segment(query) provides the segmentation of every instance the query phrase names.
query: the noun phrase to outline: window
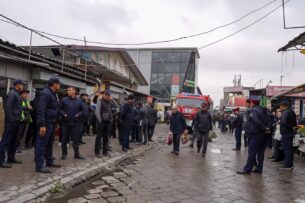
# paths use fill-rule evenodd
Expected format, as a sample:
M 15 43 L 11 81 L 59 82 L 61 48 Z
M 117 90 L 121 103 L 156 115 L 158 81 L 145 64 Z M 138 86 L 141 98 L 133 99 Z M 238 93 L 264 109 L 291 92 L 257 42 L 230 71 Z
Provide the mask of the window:
M 172 80 L 171 73 L 165 73 L 164 76 L 164 84 L 171 84 L 171 78 Z
M 153 73 L 157 73 L 158 72 L 159 64 L 158 62 L 153 62 L 152 64 L 152 68 L 151 72 Z

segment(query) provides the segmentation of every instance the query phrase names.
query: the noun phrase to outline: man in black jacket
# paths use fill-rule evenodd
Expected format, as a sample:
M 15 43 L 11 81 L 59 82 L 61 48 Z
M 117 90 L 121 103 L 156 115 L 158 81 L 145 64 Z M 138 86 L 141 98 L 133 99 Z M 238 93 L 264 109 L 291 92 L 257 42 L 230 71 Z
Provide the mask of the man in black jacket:
M 95 115 L 97 119 L 97 134 L 95 144 L 95 156 L 101 158 L 100 152 L 101 148 L 101 139 L 103 139 L 102 143 L 103 145 L 102 153 L 106 156 L 109 156 L 108 150 L 109 144 L 109 136 L 111 131 L 112 121 L 112 106 L 110 100 L 111 99 L 110 95 L 111 95 L 110 91 L 106 90 L 107 91 L 102 92 L 102 98 L 97 101 L 96 109 L 95 111 Z
M 158 118 L 157 114 L 157 110 L 154 108 L 154 104 L 148 104 L 148 141 L 153 141 L 152 138 L 154 134 L 155 126 L 157 122 Z
M 129 95 L 127 99 L 127 102 L 123 104 L 120 110 L 121 111 L 120 115 L 122 123 L 121 126 L 121 137 L 122 149 L 125 153 L 128 149 L 132 149 L 133 148 L 129 147 L 129 137 L 131 133 L 132 127 L 134 123 L 134 115 L 135 117 L 133 105 L 134 105 L 134 95 Z
M 251 109 L 249 115 L 249 117 L 244 126 L 245 133 L 248 135 L 249 140 L 248 151 L 248 155 L 247 162 L 242 171 L 237 171 L 237 173 L 243 175 L 247 174 L 251 174 L 251 172 L 261 174 L 263 170 L 264 154 L 266 147 L 266 139 L 267 135 L 270 131 L 269 127 L 271 122 L 267 113 L 259 104 L 261 98 L 257 96 L 251 96 L 250 99 L 251 105 Z M 253 165 L 256 161 L 257 158 L 257 163 L 256 170 L 252 171 Z
M 38 101 L 37 108 L 37 121 L 38 131 L 36 141 L 35 157 L 36 165 L 36 171 L 42 173 L 51 173 L 51 171 L 43 167 L 46 160 L 46 166 L 56 168 L 61 167 L 61 166 L 53 163 L 53 151 L 54 133 L 58 119 L 59 115 L 59 101 L 57 93 L 60 89 L 60 79 L 53 77 L 48 80 L 48 86 L 44 88 L 40 94 Z
M 283 148 L 285 160 L 282 169 L 292 169 L 293 167 L 293 140 L 295 132 L 295 129 L 297 125 L 296 116 L 295 112 L 289 107 L 289 103 L 285 101 L 284 101 L 280 103 L 280 108 L 282 113 L 280 121 L 280 133 L 282 136 L 282 140 L 281 140 Z
M 73 144 L 74 154 L 74 158 L 77 159 L 84 159 L 81 155 L 80 157 L 79 148 L 79 135 L 81 120 L 81 118 L 84 113 L 84 106 L 81 99 L 80 98 L 76 98 L 76 89 L 73 87 L 68 87 L 67 90 L 67 94 L 68 96 L 63 98 L 61 101 L 60 106 L 60 111 L 62 119 L 61 121 L 62 143 L 62 160 L 66 160 L 67 154 L 67 145 L 69 142 L 70 138 L 72 138 Z
M 15 157 L 16 151 L 16 141 L 18 130 L 20 118 L 21 110 L 21 105 L 20 92 L 22 92 L 24 88 L 24 83 L 21 79 L 17 79 L 13 82 L 14 87 L 7 95 L 5 101 L 4 109 L 5 113 L 5 120 L 4 131 L 0 144 L 0 168 L 10 168 L 11 166 L 5 163 L 5 155 L 7 151 L 8 156 L 7 163 L 18 164 L 16 163 L 21 163 L 21 161 L 17 161 Z
M 197 113 L 194 119 L 194 125 L 195 131 L 197 134 L 197 152 L 200 153 L 202 146 L 202 157 L 205 157 L 207 151 L 208 139 L 209 135 L 209 131 L 213 129 L 213 126 L 212 117 L 209 111 L 208 110 L 208 106 L 207 102 L 203 102 L 201 105 L 201 110 L 197 112 Z
M 82 140 L 84 139 L 82 139 L 87 130 L 87 126 L 88 118 L 89 108 L 87 104 L 89 97 L 89 95 L 85 93 L 82 93 L 80 96 L 81 99 L 83 103 L 84 109 L 83 116 L 82 114 L 80 126 L 79 140 L 79 144 L 85 144 L 87 143 Z
M 233 108 L 233 111 L 235 115 L 234 119 L 232 120 L 232 124 L 235 130 L 235 134 L 236 146 L 233 150 L 240 151 L 241 147 L 241 138 L 243 122 L 243 118 L 240 114 L 240 110 L 239 108 L 235 108 L 234 110 Z
M 172 111 L 170 119 L 170 129 L 173 135 L 173 151 L 170 153 L 173 153 L 177 155 L 179 155 L 180 138 L 183 133 L 187 133 L 187 127 L 185 119 L 183 115 L 183 114 L 178 111 L 177 106 L 172 106 Z

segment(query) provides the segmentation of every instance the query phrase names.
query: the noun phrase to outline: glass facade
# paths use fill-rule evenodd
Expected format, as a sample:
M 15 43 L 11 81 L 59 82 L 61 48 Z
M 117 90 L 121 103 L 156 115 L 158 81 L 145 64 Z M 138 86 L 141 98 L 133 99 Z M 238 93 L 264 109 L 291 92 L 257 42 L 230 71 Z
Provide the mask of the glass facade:
M 184 81 L 186 80 L 195 81 L 195 52 L 189 51 L 182 51 L 156 51 L 152 53 L 151 79 L 150 88 L 150 94 L 158 98 L 162 102 L 170 102 L 171 98 L 177 96 L 180 92 L 185 91 L 193 93 L 194 88 L 184 87 Z

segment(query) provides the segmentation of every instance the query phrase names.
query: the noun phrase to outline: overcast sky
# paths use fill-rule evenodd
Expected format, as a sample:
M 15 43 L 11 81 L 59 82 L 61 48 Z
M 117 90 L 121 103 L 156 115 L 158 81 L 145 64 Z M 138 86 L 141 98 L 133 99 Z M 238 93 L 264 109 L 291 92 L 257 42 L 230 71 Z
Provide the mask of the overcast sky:
M 253 1 L 247 0 L 29 0 L 25 1 L 15 0 L 0 1 L 0 12 L 30 27 L 52 33 L 79 38 L 86 36 L 87 40 L 122 43 L 143 42 L 169 39 L 202 32 L 227 23 L 265 4 L 272 0 L 257 0 Z M 242 32 L 224 41 L 200 51 L 201 58 L 199 64 L 199 85 L 205 94 L 211 94 L 217 105 L 222 95 L 222 86 L 231 86 L 234 75 L 242 74 L 242 85 L 251 86 L 259 80 L 263 78 L 265 86 L 268 81 L 272 79 L 273 85 L 279 85 L 281 70 L 282 53 L 277 53 L 278 49 L 305 30 L 303 29 L 283 30 L 282 10 L 280 9 L 257 24 Z M 267 13 L 280 4 L 282 0 L 278 0 L 263 10 L 254 14 L 240 22 L 207 35 L 172 43 L 155 45 L 161 47 L 177 46 L 182 47 L 200 47 L 232 33 L 251 23 Z M 305 82 L 304 74 L 305 56 L 297 52 L 289 52 L 284 57 L 284 80 L 283 85 L 297 85 Z M 287 5 L 287 24 L 291 26 L 305 26 L 305 0 L 291 0 Z M 10 25 L 0 22 L 0 37 L 20 45 L 29 44 L 30 33 Z M 33 45 L 50 44 L 50 42 L 40 37 L 36 36 L 33 41 Z M 58 40 L 62 43 L 71 44 L 76 42 L 70 41 Z

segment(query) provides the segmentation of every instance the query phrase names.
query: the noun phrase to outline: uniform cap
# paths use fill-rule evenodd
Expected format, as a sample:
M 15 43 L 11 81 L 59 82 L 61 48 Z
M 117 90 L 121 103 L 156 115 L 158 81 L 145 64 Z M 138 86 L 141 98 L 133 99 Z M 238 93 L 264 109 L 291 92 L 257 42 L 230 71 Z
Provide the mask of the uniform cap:
M 238 107 L 236 107 L 232 110 L 235 111 L 240 111 L 240 108 Z
M 128 98 L 126 99 L 131 100 L 132 100 L 136 97 L 132 94 L 128 95 Z
M 18 84 L 24 84 L 24 81 L 21 79 L 16 79 L 15 81 L 14 79 L 13 85 L 16 86 Z
M 24 90 L 19 93 L 21 94 L 26 93 L 30 93 L 29 92 L 28 90 Z
M 279 103 L 279 106 L 289 106 L 290 105 L 288 101 L 283 101 Z
M 48 81 L 48 85 L 50 86 L 54 84 L 61 84 L 60 79 L 56 77 L 51 77 Z

